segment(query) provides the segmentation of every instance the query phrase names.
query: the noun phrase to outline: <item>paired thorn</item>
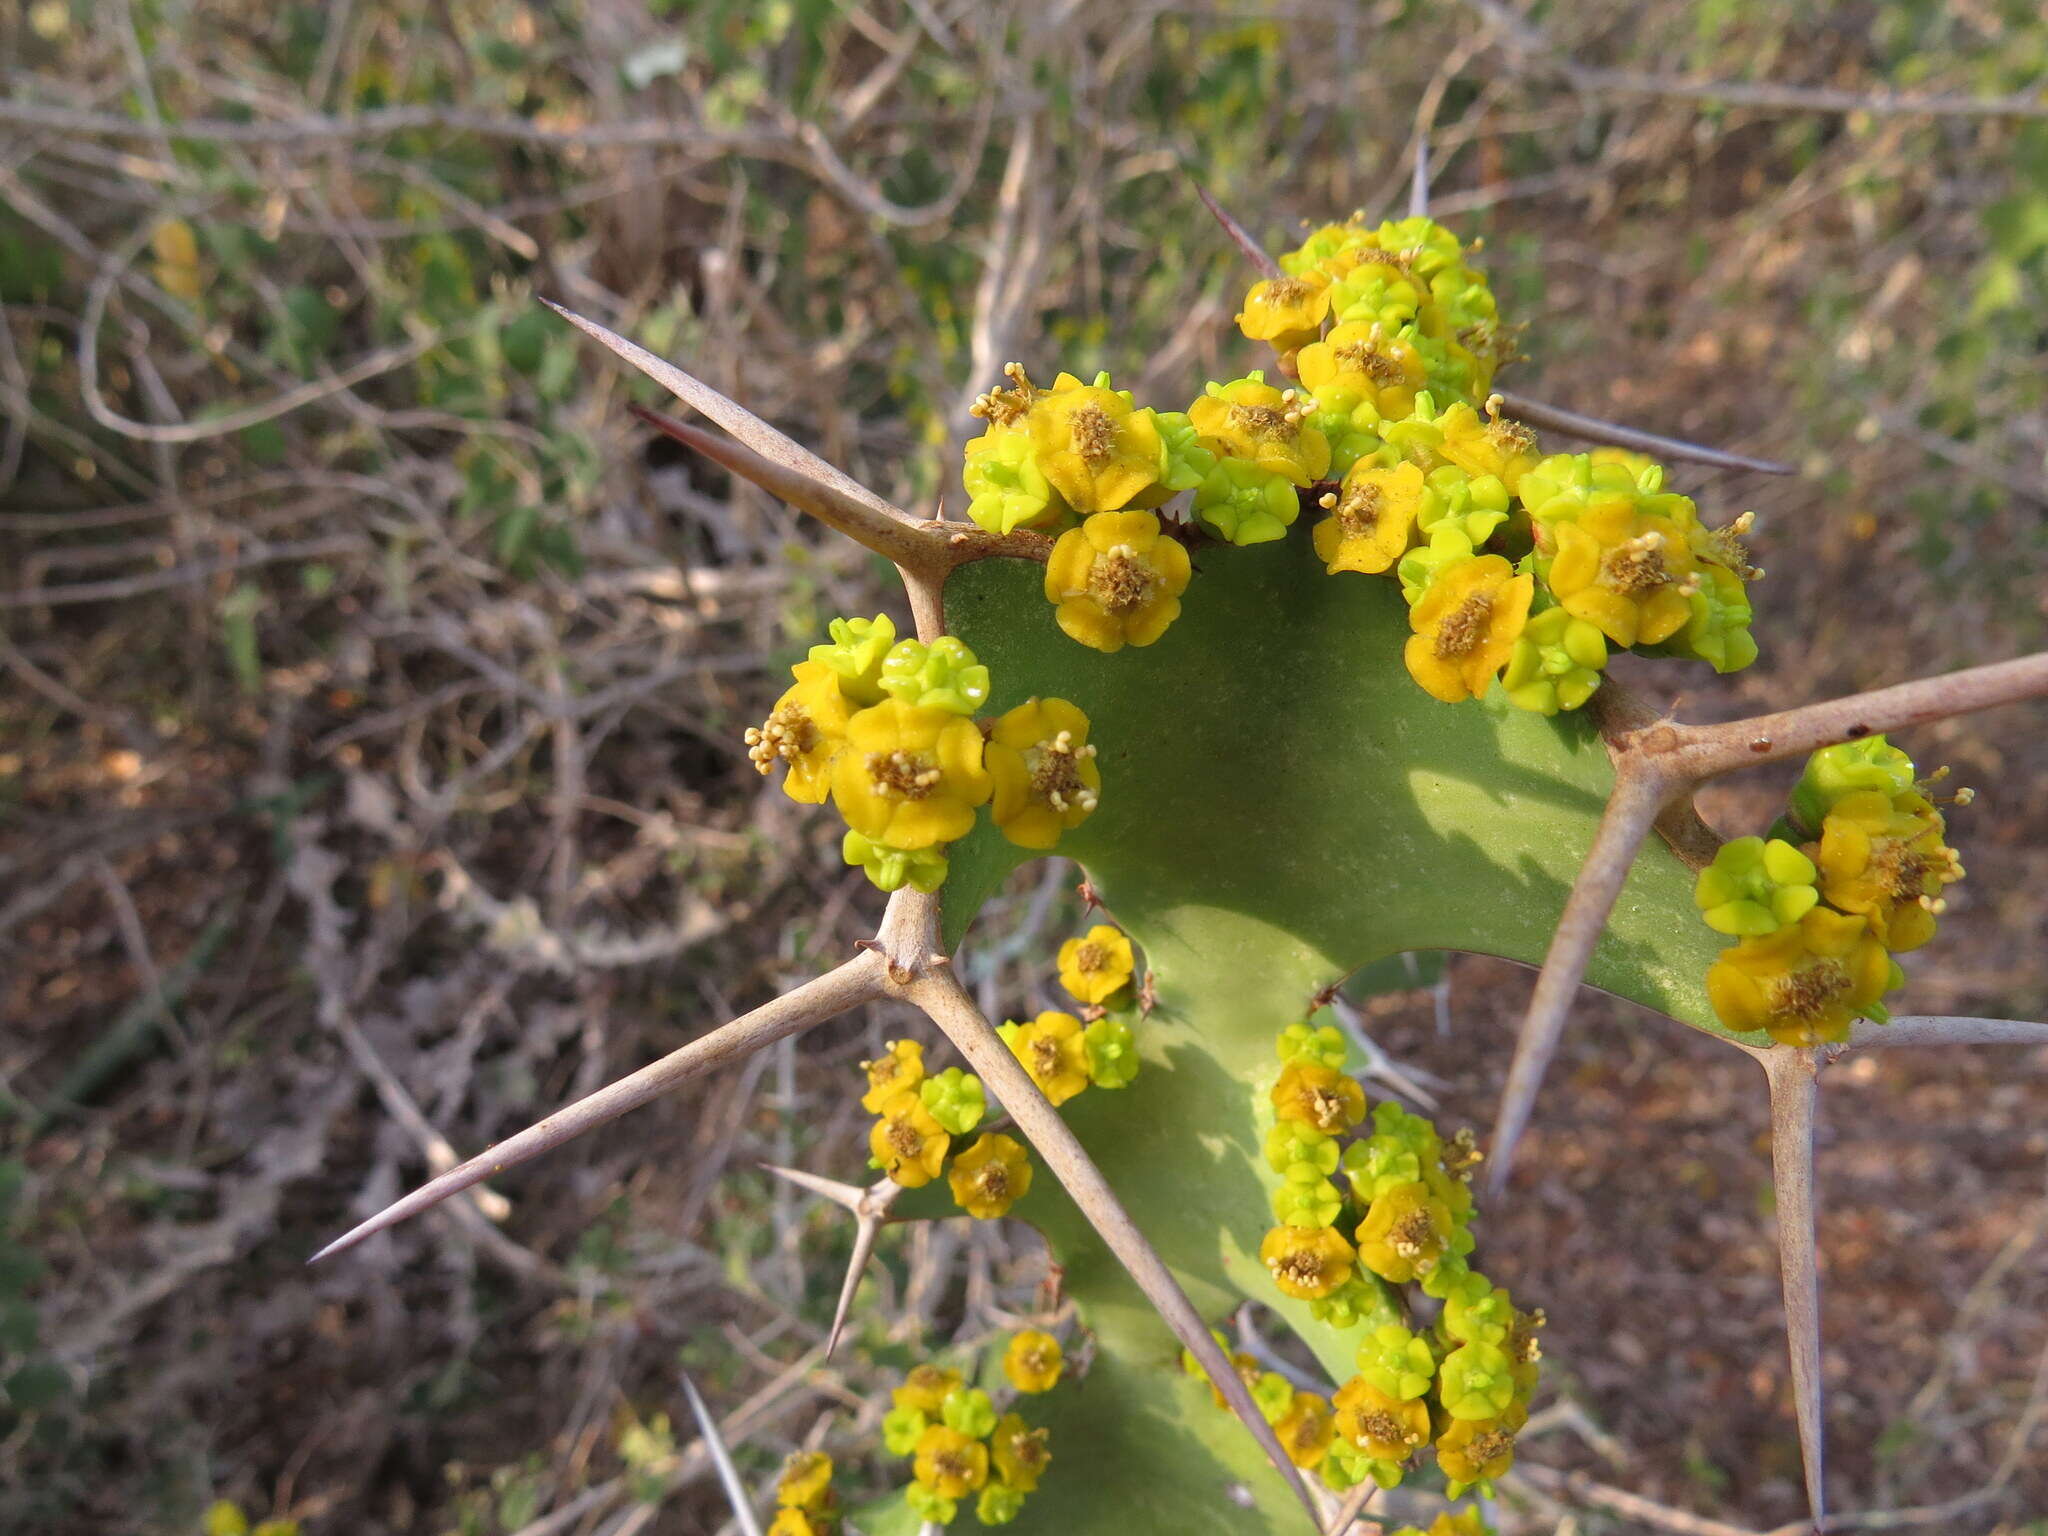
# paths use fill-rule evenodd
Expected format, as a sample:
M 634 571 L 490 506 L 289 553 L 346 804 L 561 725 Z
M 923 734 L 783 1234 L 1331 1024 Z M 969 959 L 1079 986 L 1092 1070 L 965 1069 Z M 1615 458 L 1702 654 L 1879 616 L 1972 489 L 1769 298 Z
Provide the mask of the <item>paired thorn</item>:
M 759 1167 L 847 1210 L 857 1219 L 855 1237 L 823 1355 L 830 1360 L 840 1341 L 860 1281 L 872 1257 L 880 1228 L 897 1219 L 890 1213 L 903 1188 L 887 1176 L 868 1188 L 854 1186 L 803 1171 L 763 1162 Z
M 743 1536 L 762 1536 L 762 1529 L 746 1489 L 719 1428 L 688 1372 L 681 1372 L 681 1385 L 703 1441 Z
M 1417 135 L 1415 158 L 1410 192 L 1409 215 L 1416 218 L 1425 217 L 1428 213 L 1430 194 L 1429 145 L 1428 136 L 1426 132 Z
M 1213 196 L 1201 182 L 1190 174 L 1189 179 L 1199 199 L 1233 242 L 1263 276 L 1269 278 L 1279 276 L 1281 270 L 1277 261 Z
M 1809 1510 L 1816 1531 L 1825 1526 L 1824 1456 L 1825 1450 L 1813 1141 L 1819 1063 L 1812 1051 L 1777 1048 L 1759 1054 L 1769 1084 L 1772 1118 L 1773 1187 L 1790 1363 Z
M 864 954 L 693 1041 L 653 1063 L 573 1103 L 414 1190 L 314 1254 L 309 1264 L 335 1255 L 495 1175 L 627 1113 L 678 1085 L 882 995 L 883 962 L 876 954 Z
M 1542 403 L 1509 391 L 1498 391 L 1504 413 L 1526 423 L 1576 437 L 1653 454 L 1668 459 L 1781 476 L 1796 474 L 1796 467 L 1780 461 L 1764 459 L 1663 436 Z

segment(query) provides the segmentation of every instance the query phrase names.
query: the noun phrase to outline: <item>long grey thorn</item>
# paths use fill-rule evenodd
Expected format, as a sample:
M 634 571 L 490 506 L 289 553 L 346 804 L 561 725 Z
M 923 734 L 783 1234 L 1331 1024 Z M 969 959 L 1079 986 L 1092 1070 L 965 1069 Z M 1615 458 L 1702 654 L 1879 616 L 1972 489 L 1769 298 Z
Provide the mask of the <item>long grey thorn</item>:
M 1894 1016 L 1887 1025 L 1860 1020 L 1853 1026 L 1849 1042 L 1850 1048 L 1946 1046 L 1969 1045 L 2048 1045 L 2048 1023 L 1966 1017 L 1922 1016 Z
M 703 1441 L 743 1536 L 762 1536 L 762 1530 L 748 1493 L 716 1422 L 687 1371 L 682 1371 L 681 1384 Z
M 1281 269 L 1277 261 L 1213 196 L 1201 182 L 1190 174 L 1189 179 L 1200 200 L 1226 233 L 1264 278 L 1281 276 Z
M 732 400 L 672 364 L 602 326 L 544 297 L 539 301 L 712 421 L 757 453 L 876 512 L 906 524 L 916 520 Z
M 691 1042 L 664 1057 L 558 1111 L 414 1190 L 312 1255 L 309 1264 L 335 1255 L 497 1174 L 625 1114 L 678 1085 L 883 995 L 886 966 L 881 956 L 865 950 L 855 958 Z
M 1782 476 L 1796 474 L 1795 466 L 1782 462 L 1745 455 L 1656 434 L 1546 404 L 1511 391 L 1497 391 L 1504 414 L 1532 425 L 1596 442 L 1632 449 L 1674 460 Z
M 1814 1051 L 1777 1048 L 1756 1052 L 1769 1082 L 1772 1119 L 1773 1186 L 1790 1362 L 1809 1511 L 1815 1532 L 1825 1528 L 1824 1457 L 1825 1453 L 1813 1139 L 1820 1063 Z
M 873 1254 L 880 1228 L 894 1220 L 892 1209 L 903 1188 L 887 1176 L 865 1189 L 799 1170 L 763 1162 L 759 1167 L 850 1211 L 856 1218 L 855 1236 L 824 1352 L 828 1360 L 837 1350 L 860 1281 Z
M 916 974 L 903 989 L 903 995 L 926 1012 L 1002 1104 L 1176 1338 L 1202 1366 L 1211 1383 L 1254 1436 L 1306 1512 L 1314 1529 L 1321 1531 L 1320 1516 L 1308 1488 L 1242 1381 L 1163 1260 L 1131 1219 L 1093 1158 L 1025 1071 L 952 972 L 943 966 Z
M 929 573 L 946 565 L 943 537 L 927 532 L 923 527 L 877 511 L 834 486 L 748 448 L 740 442 L 635 404 L 629 407 L 633 415 L 673 439 L 900 566 Z
M 1670 792 L 1657 775 L 1642 773 L 1625 757 L 1620 764 L 1601 822 L 1554 931 L 1522 1025 L 1488 1149 L 1487 1191 L 1497 1196 L 1504 1186 L 1518 1141 L 1525 1130 L 1545 1071 L 1557 1048 L 1580 982 L 1642 843 L 1652 829 Z
M 1410 217 L 1419 218 L 1428 215 L 1430 192 L 1429 143 L 1427 131 L 1417 134 L 1415 159 L 1411 184 L 1408 213 Z

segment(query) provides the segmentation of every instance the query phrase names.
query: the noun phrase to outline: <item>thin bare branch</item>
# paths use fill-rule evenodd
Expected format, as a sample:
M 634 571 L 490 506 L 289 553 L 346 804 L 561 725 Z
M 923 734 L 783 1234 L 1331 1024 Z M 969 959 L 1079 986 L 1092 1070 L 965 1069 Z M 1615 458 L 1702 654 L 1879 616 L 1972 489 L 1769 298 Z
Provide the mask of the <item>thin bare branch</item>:
M 1587 440 L 1636 450 L 1669 459 L 1775 475 L 1793 475 L 1797 469 L 1790 464 L 1726 451 L 1625 426 L 1542 403 L 1514 392 L 1498 391 L 1504 414 L 1531 425 Z
M 1082 1144 L 1040 1091 L 947 966 L 934 966 L 911 978 L 902 993 L 929 1015 L 999 1100 L 1181 1344 L 1192 1353 L 1231 1408 L 1253 1434 L 1319 1531 L 1321 1519 L 1298 1469 L 1292 1464 L 1249 1392 L 1167 1266 L 1126 1213 L 1118 1197 Z
M 1630 744 L 1669 781 L 1692 784 L 1742 767 L 1798 757 L 1835 743 L 2048 695 L 2048 651 L 1735 722 L 1711 725 L 1660 724 L 1644 731 Z
M 1581 980 L 1638 851 L 1662 809 L 1669 790 L 1656 776 L 1643 774 L 1624 759 L 1593 842 L 1558 921 L 1523 1023 L 1489 1147 L 1488 1191 L 1497 1195 L 1504 1185 L 1519 1138 L 1526 1127 L 1544 1073 L 1555 1052 Z
M 1638 1523 L 1681 1536 L 1757 1536 L 1756 1532 L 1668 1506 L 1626 1490 L 1612 1487 L 1579 1472 L 1568 1472 L 1519 1460 L 1509 1479 L 1525 1481 L 1548 1495 L 1575 1500 L 1617 1514 Z
M 620 358 L 713 421 L 748 448 L 808 481 L 831 488 L 842 498 L 905 525 L 915 520 L 732 400 L 682 370 L 593 321 L 584 318 L 545 297 L 539 301 L 609 349 Z
M 1350 1536 L 1361 1516 L 1380 1491 L 1378 1483 L 1368 1479 L 1353 1487 L 1339 1505 L 1327 1528 L 1328 1536 Z
M 686 1045 L 638 1071 L 591 1094 L 430 1181 L 320 1250 L 309 1263 L 337 1254 L 497 1174 L 645 1104 L 667 1090 L 881 995 L 883 963 L 875 953 L 865 950 L 854 959 Z
M 2048 1046 L 2048 1023 L 1966 1017 L 1896 1016 L 1886 1025 L 1860 1020 L 1853 1027 L 1849 1043 L 1851 1048 L 1982 1045 Z
M 1191 175 L 1189 179 L 1202 203 L 1236 245 L 1263 277 L 1274 277 L 1280 275 L 1281 270 L 1277 261 L 1213 196 L 1202 183 Z
M 743 1536 L 762 1536 L 762 1530 L 750 1497 L 717 1424 L 688 1372 L 681 1372 L 681 1385 L 707 1451 Z
M 635 404 L 629 408 L 635 416 L 666 435 L 875 552 L 906 568 L 929 572 L 943 557 L 942 541 L 916 523 L 905 521 L 895 514 L 878 512 L 866 502 L 849 496 L 834 484 L 762 455 L 736 441 Z
M 1790 1361 L 1809 1510 L 1816 1530 L 1825 1523 L 1824 1458 L 1825 1442 L 1813 1152 L 1813 1135 L 1819 1064 L 1813 1051 L 1778 1048 L 1757 1053 L 1770 1085 L 1774 1192 Z

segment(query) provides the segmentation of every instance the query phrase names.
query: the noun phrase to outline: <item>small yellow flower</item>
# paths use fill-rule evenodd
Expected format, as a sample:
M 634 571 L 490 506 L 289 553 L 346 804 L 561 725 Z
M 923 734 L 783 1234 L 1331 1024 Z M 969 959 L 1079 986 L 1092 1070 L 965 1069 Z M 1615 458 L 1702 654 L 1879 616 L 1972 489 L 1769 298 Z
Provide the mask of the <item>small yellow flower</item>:
M 1358 1123 L 1365 1114 L 1365 1096 L 1359 1083 L 1341 1071 L 1312 1062 L 1289 1064 L 1271 1092 L 1271 1103 L 1279 1119 L 1294 1122 L 1326 1135 L 1336 1135 Z
M 830 792 L 832 768 L 845 742 L 852 711 L 835 672 L 817 661 L 798 662 L 792 670 L 797 683 L 783 694 L 761 726 L 748 729 L 745 735 L 749 758 L 761 774 L 766 775 L 778 761 L 789 766 L 783 789 L 792 799 L 805 804 L 821 804 Z
M 942 1424 L 935 1424 L 925 1430 L 917 1442 L 913 1467 L 915 1480 L 944 1498 L 959 1499 L 983 1486 L 988 1476 L 988 1449 L 984 1444 Z
M 1312 537 L 1317 556 L 1325 561 L 1328 572 L 1351 571 L 1372 574 L 1387 571 L 1412 544 L 1427 482 L 1420 467 L 1408 462 L 1388 469 L 1362 459 L 1347 473 L 1338 492 L 1325 495 L 1320 504 L 1332 514 L 1314 527 Z
M 999 1420 L 990 1440 L 996 1474 L 1003 1483 L 1021 1492 L 1033 1492 L 1052 1458 L 1048 1445 L 1049 1432 L 1044 1428 L 1031 1428 L 1017 1413 L 1008 1413 Z
M 906 1188 L 918 1188 L 929 1182 L 941 1172 L 950 1143 L 949 1135 L 931 1114 L 915 1090 L 906 1090 L 887 1102 L 870 1134 L 870 1151 L 889 1178 Z
M 1314 1469 L 1325 1459 L 1335 1431 L 1334 1416 L 1329 1401 L 1317 1394 L 1297 1391 L 1286 1412 L 1273 1426 L 1276 1435 L 1292 1464 L 1305 1469 Z
M 1101 1005 L 1131 981 L 1135 963 L 1130 939 L 1113 925 L 1093 925 L 1086 935 L 1066 940 L 1059 949 L 1057 961 L 1059 977 L 1064 989 L 1084 1004 Z
M 1323 477 L 1330 465 L 1330 446 L 1321 432 L 1305 424 L 1310 403 L 1293 389 L 1283 390 L 1265 383 L 1262 374 L 1255 373 L 1225 385 L 1209 384 L 1208 393 L 1191 405 L 1187 414 L 1205 445 L 1215 452 L 1252 462 L 1261 468 L 1281 475 L 1299 488 Z
M 816 1451 L 799 1451 L 791 1455 L 786 1461 L 776 1487 L 778 1505 L 813 1511 L 825 1509 L 830 1505 L 833 1464 L 829 1455 Z
M 778 1510 L 773 1521 L 767 1529 L 766 1536 L 822 1536 L 825 1528 L 811 1518 L 810 1512 L 794 1507 L 783 1507 Z
M 1334 1431 L 1352 1448 L 1372 1460 L 1402 1462 L 1430 1440 L 1430 1414 L 1425 1397 L 1403 1401 L 1392 1397 L 1361 1377 L 1354 1377 L 1339 1389 L 1334 1399 Z
M 1499 416 L 1496 401 L 1489 401 L 1489 417 L 1482 419 L 1471 406 L 1460 402 L 1449 407 L 1436 420 L 1443 437 L 1437 453 L 1474 476 L 1491 475 L 1500 479 L 1512 493 L 1518 489 L 1522 476 L 1538 462 L 1535 434 L 1527 427 Z
M 1260 1244 L 1260 1258 L 1282 1293 L 1299 1300 L 1314 1300 L 1330 1295 L 1352 1276 L 1354 1249 L 1334 1228 L 1281 1226 L 1270 1229 Z
M 1057 1383 L 1064 1369 L 1064 1356 L 1058 1341 L 1051 1334 L 1038 1330 L 1024 1330 L 1013 1336 L 1006 1349 L 1002 1364 L 1004 1374 L 1014 1388 L 1029 1395 L 1049 1392 Z
M 941 1415 L 946 1397 L 962 1385 L 962 1377 L 957 1371 L 928 1364 L 922 1364 L 911 1368 L 901 1386 L 892 1389 L 892 1405 L 896 1408 L 916 1411 L 936 1420 Z
M 1918 948 L 1934 936 L 1937 915 L 1945 908 L 1941 890 L 1964 875 L 1957 853 L 1944 844 L 1944 822 L 1933 809 L 1901 809 L 1882 791 L 1866 790 L 1844 795 L 1824 818 L 1817 857 L 1825 899 L 1843 911 L 1867 916 L 1874 937 L 1894 953 Z
M 1691 594 L 1700 584 L 1685 528 L 1671 518 L 1641 510 L 1626 498 L 1603 498 L 1573 518 L 1539 526 L 1539 550 L 1546 535 L 1555 541 L 1555 555 L 1548 573 L 1549 587 L 1565 610 L 1598 626 L 1611 642 L 1624 647 L 1662 642 L 1684 627 L 1692 616 Z M 1665 499 L 1675 507 L 1680 498 Z
M 996 1219 L 1006 1214 L 1013 1203 L 1029 1191 L 1033 1171 L 1024 1147 L 1011 1137 L 997 1133 L 983 1133 L 974 1144 L 955 1158 L 948 1179 L 955 1201 L 968 1214 L 978 1219 Z
M 1038 395 L 1030 409 L 1028 423 L 1037 462 L 1047 480 L 1071 508 L 1083 514 L 1116 511 L 1156 483 L 1164 461 L 1164 446 L 1152 413 L 1134 409 L 1130 394 L 1107 388 L 1107 374 L 1088 386 L 1069 373 L 1060 373 L 1051 390 Z
M 1499 555 L 1479 555 L 1446 567 L 1434 578 L 1410 611 L 1412 634 L 1403 653 L 1411 677 L 1431 695 L 1448 703 L 1482 695 L 1510 658 L 1527 621 L 1534 590 L 1533 577 L 1515 574 L 1509 562 Z
M 1516 1432 L 1526 1419 L 1526 1410 L 1516 1408 L 1499 1417 L 1473 1420 L 1455 1419 L 1435 1445 L 1439 1465 L 1449 1482 L 1468 1485 L 1491 1480 L 1505 1474 L 1513 1466 Z
M 1242 312 L 1235 317 L 1241 332 L 1249 339 L 1270 342 L 1276 351 L 1289 352 L 1315 339 L 1330 309 L 1329 277 L 1317 270 L 1294 276 L 1283 276 L 1256 281 L 1247 294 Z
M 1416 395 L 1426 384 L 1426 368 L 1420 351 L 1408 340 L 1388 337 L 1380 324 L 1337 325 L 1323 341 L 1302 347 L 1296 362 L 1302 383 L 1319 394 L 1332 388 L 1357 392 L 1372 402 L 1382 417 L 1395 420 L 1406 416 L 1414 409 Z
M 861 1101 L 863 1108 L 877 1114 L 900 1093 L 917 1089 L 925 1077 L 922 1043 L 910 1040 L 886 1041 L 884 1056 L 862 1063 L 869 1086 Z
M 1455 1224 L 1448 1206 L 1422 1181 L 1397 1185 L 1380 1193 L 1372 1202 L 1356 1234 L 1359 1261 L 1383 1279 L 1404 1284 L 1430 1274 L 1450 1245 Z
M 1048 561 L 1044 583 L 1045 597 L 1056 606 L 1057 623 L 1070 638 L 1109 654 L 1127 644 L 1146 646 L 1156 641 L 1180 614 L 1180 599 L 1192 572 L 1186 551 L 1177 541 L 1161 533 L 1158 517 L 1147 511 L 1097 513 L 1059 537 Z
M 1052 1105 L 1060 1105 L 1089 1086 L 1088 1060 L 1081 1022 L 1071 1014 L 1055 1011 L 1041 1012 L 1033 1022 L 1024 1025 L 1008 1024 L 1002 1031 L 1011 1050 Z
M 973 828 L 975 808 L 989 800 L 993 785 L 984 764 L 983 738 L 974 721 L 939 707 L 911 705 L 891 699 L 858 712 L 848 722 L 846 746 L 832 767 L 832 800 L 850 826 L 871 840 L 905 850 L 918 850 L 957 840 Z
M 1798 921 L 1767 935 L 1745 939 L 1724 952 L 1706 974 L 1708 996 L 1722 1022 L 1739 1031 L 1767 1030 L 1778 1043 L 1803 1047 L 1846 1038 L 1851 1021 L 1875 1007 L 1891 983 L 1892 961 L 1862 915 L 1847 915 L 1816 906 Z
M 1007 840 L 1019 847 L 1053 849 L 1063 831 L 1077 827 L 1095 810 L 1102 782 L 1094 747 L 1087 742 L 1090 720 L 1077 706 L 1063 699 L 1033 699 L 1006 712 L 993 724 L 984 759 L 994 785 L 991 815 Z

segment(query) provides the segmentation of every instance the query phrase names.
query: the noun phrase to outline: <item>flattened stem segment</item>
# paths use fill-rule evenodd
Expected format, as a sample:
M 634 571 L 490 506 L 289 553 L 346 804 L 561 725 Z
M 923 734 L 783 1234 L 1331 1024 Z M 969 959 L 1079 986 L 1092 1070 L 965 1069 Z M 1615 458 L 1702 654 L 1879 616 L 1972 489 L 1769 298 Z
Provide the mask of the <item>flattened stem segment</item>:
M 425 1184 L 321 1249 L 308 1263 L 335 1255 L 497 1174 L 637 1108 L 669 1089 L 882 995 L 885 967 L 881 956 L 865 950 L 855 958 L 553 1114 Z
M 1322 1521 L 1309 1490 L 1240 1378 L 1160 1256 L 1134 1224 L 1101 1171 L 948 968 L 933 968 L 911 980 L 901 994 L 927 1013 L 982 1078 L 1179 1341 L 1203 1367 L 1209 1379 L 1258 1442 L 1319 1533 Z

